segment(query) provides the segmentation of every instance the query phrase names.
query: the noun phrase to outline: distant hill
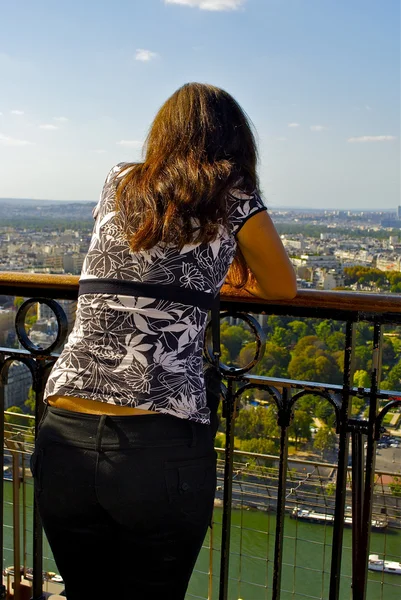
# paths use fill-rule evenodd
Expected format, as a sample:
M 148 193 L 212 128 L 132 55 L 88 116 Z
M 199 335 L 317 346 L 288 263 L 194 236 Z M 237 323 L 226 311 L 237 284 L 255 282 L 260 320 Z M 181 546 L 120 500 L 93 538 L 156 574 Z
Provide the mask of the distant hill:
M 50 205 L 63 207 L 64 211 L 67 206 L 74 205 L 81 205 L 92 208 L 96 203 L 95 201 L 85 200 L 51 200 L 37 199 L 15 198 L 0 198 L 0 207 L 4 207 L 4 205 L 12 206 L 16 210 L 21 207 L 47 207 Z M 333 207 L 318 208 L 312 207 L 289 205 L 290 206 L 273 205 L 267 202 L 269 209 L 275 211 L 290 211 L 301 212 L 320 213 L 325 211 L 344 210 Z M 382 208 L 374 210 L 372 209 L 345 209 L 354 212 L 377 212 L 394 213 L 396 209 L 392 208 Z
M 50 204 L 56 204 L 65 206 L 67 204 L 79 204 L 94 205 L 97 203 L 93 201 L 83 200 L 69 200 L 65 201 L 55 200 L 31 199 L 19 198 L 0 198 L 0 204 L 5 204 L 15 206 L 47 206 Z
M 35 226 L 43 225 L 47 225 L 51 227 L 58 225 L 68 226 L 68 222 L 82 224 L 86 223 L 88 226 L 93 222 L 92 211 L 96 203 L 88 201 L 67 201 L 0 198 L 0 223 L 9 226 L 28 228 L 35 222 Z

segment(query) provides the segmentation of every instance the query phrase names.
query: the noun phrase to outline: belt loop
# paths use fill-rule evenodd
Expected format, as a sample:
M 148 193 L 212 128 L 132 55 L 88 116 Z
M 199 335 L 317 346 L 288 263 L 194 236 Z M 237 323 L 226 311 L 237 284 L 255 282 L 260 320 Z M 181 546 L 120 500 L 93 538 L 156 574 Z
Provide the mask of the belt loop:
M 197 443 L 197 434 L 196 423 L 192 422 L 190 422 L 191 429 L 192 435 L 191 440 L 190 447 L 195 447 Z
M 108 415 L 104 414 L 101 414 L 97 430 L 95 444 L 95 449 L 97 452 L 101 452 L 101 441 L 104 428 L 106 419 L 107 419 Z

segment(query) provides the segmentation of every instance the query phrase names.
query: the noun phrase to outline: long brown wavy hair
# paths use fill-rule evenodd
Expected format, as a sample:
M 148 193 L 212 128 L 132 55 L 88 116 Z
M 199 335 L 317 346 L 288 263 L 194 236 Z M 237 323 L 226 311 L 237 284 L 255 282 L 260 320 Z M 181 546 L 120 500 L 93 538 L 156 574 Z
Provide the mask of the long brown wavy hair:
M 144 147 L 145 153 L 144 162 L 135 165 L 122 176 L 117 186 L 116 201 L 117 210 L 120 214 L 130 247 L 134 251 L 151 248 L 159 242 L 172 244 L 180 249 L 187 243 L 209 243 L 217 238 L 220 226 L 228 227 L 227 194 L 235 188 L 250 194 L 259 186 L 256 172 L 257 158 L 257 149 L 249 119 L 234 98 L 222 89 L 206 84 L 188 83 L 176 91 L 160 108 L 150 128 Z M 248 279 L 248 270 L 240 251 L 238 251 L 230 275 L 230 283 L 242 288 Z

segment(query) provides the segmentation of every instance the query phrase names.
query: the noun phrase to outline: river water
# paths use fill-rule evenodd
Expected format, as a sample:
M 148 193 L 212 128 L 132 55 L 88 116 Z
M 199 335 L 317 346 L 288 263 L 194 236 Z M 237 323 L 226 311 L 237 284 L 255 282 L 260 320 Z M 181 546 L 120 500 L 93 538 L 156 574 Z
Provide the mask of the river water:
M 231 538 L 230 575 L 229 600 L 271 600 L 275 531 L 275 514 L 250 510 L 235 510 L 233 514 L 233 524 Z M 285 537 L 282 575 L 281 600 L 304 599 L 327 599 L 330 573 L 332 526 L 297 521 L 286 517 L 284 532 Z M 367 600 L 401 600 L 401 575 L 374 573 L 369 571 Z M 371 532 L 370 553 L 382 555 L 385 551 L 388 559 L 401 561 L 401 530 L 390 529 L 383 533 Z M 351 529 L 345 529 L 343 550 L 340 600 L 351 600 Z M 213 539 L 214 556 L 213 570 L 217 577 L 219 570 L 222 509 L 215 509 L 216 524 Z M 189 589 L 189 593 L 202 598 L 207 598 L 207 576 L 194 572 Z M 196 568 L 207 573 L 209 566 L 209 550 L 203 549 Z M 216 577 L 213 592 L 213 599 L 218 597 L 218 582 Z
M 272 579 L 276 519 L 274 513 L 243 509 L 233 511 L 233 523 L 231 537 L 229 600 L 270 600 Z M 332 526 L 297 521 L 286 517 L 285 521 L 281 600 L 327 599 L 330 573 Z M 401 596 L 401 575 L 374 573 L 369 571 L 367 600 L 399 600 Z M 384 533 L 371 532 L 370 552 L 381 556 L 385 553 L 388 560 L 401 561 L 401 530 L 389 529 Z M 206 547 L 211 541 L 207 536 L 187 593 L 187 599 L 198 598 L 207 599 L 210 550 Z M 6 526 L 4 533 L 4 567 L 12 564 L 12 489 L 10 481 L 5 481 L 5 495 L 4 518 Z M 340 600 L 351 600 L 351 529 L 345 529 L 343 550 Z M 218 600 L 218 577 L 219 571 L 222 510 L 216 507 L 214 516 L 213 541 L 213 600 Z M 26 559 L 27 567 L 32 565 L 31 541 L 32 537 L 32 485 L 26 485 L 28 551 Z M 44 547 L 44 571 L 57 571 L 46 541 Z

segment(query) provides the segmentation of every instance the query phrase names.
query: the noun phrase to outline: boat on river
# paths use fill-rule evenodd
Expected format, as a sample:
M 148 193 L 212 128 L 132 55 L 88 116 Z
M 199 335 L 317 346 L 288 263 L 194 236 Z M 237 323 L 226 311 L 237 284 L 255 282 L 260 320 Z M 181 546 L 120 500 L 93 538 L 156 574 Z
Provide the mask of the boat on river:
M 401 562 L 392 561 L 380 559 L 378 554 L 369 554 L 368 569 L 372 571 L 380 571 L 380 572 L 396 574 L 401 575 Z
M 50 571 L 43 571 L 42 576 L 43 581 L 50 581 L 58 583 L 64 583 L 62 577 L 58 573 Z M 33 581 L 33 569 L 30 567 L 24 568 L 24 566 L 20 566 L 20 576 L 23 577 L 29 581 Z M 13 565 L 6 567 L 3 571 L 3 575 L 14 576 L 15 571 Z
M 303 509 L 299 508 L 294 508 L 291 514 L 291 518 L 297 519 L 303 521 L 312 522 L 322 524 L 334 524 L 334 515 L 327 513 L 321 513 L 314 510 Z M 388 525 L 387 521 L 374 519 L 371 522 L 371 526 L 372 530 L 379 531 L 384 531 Z M 346 514 L 344 517 L 344 527 L 352 527 L 352 516 Z

